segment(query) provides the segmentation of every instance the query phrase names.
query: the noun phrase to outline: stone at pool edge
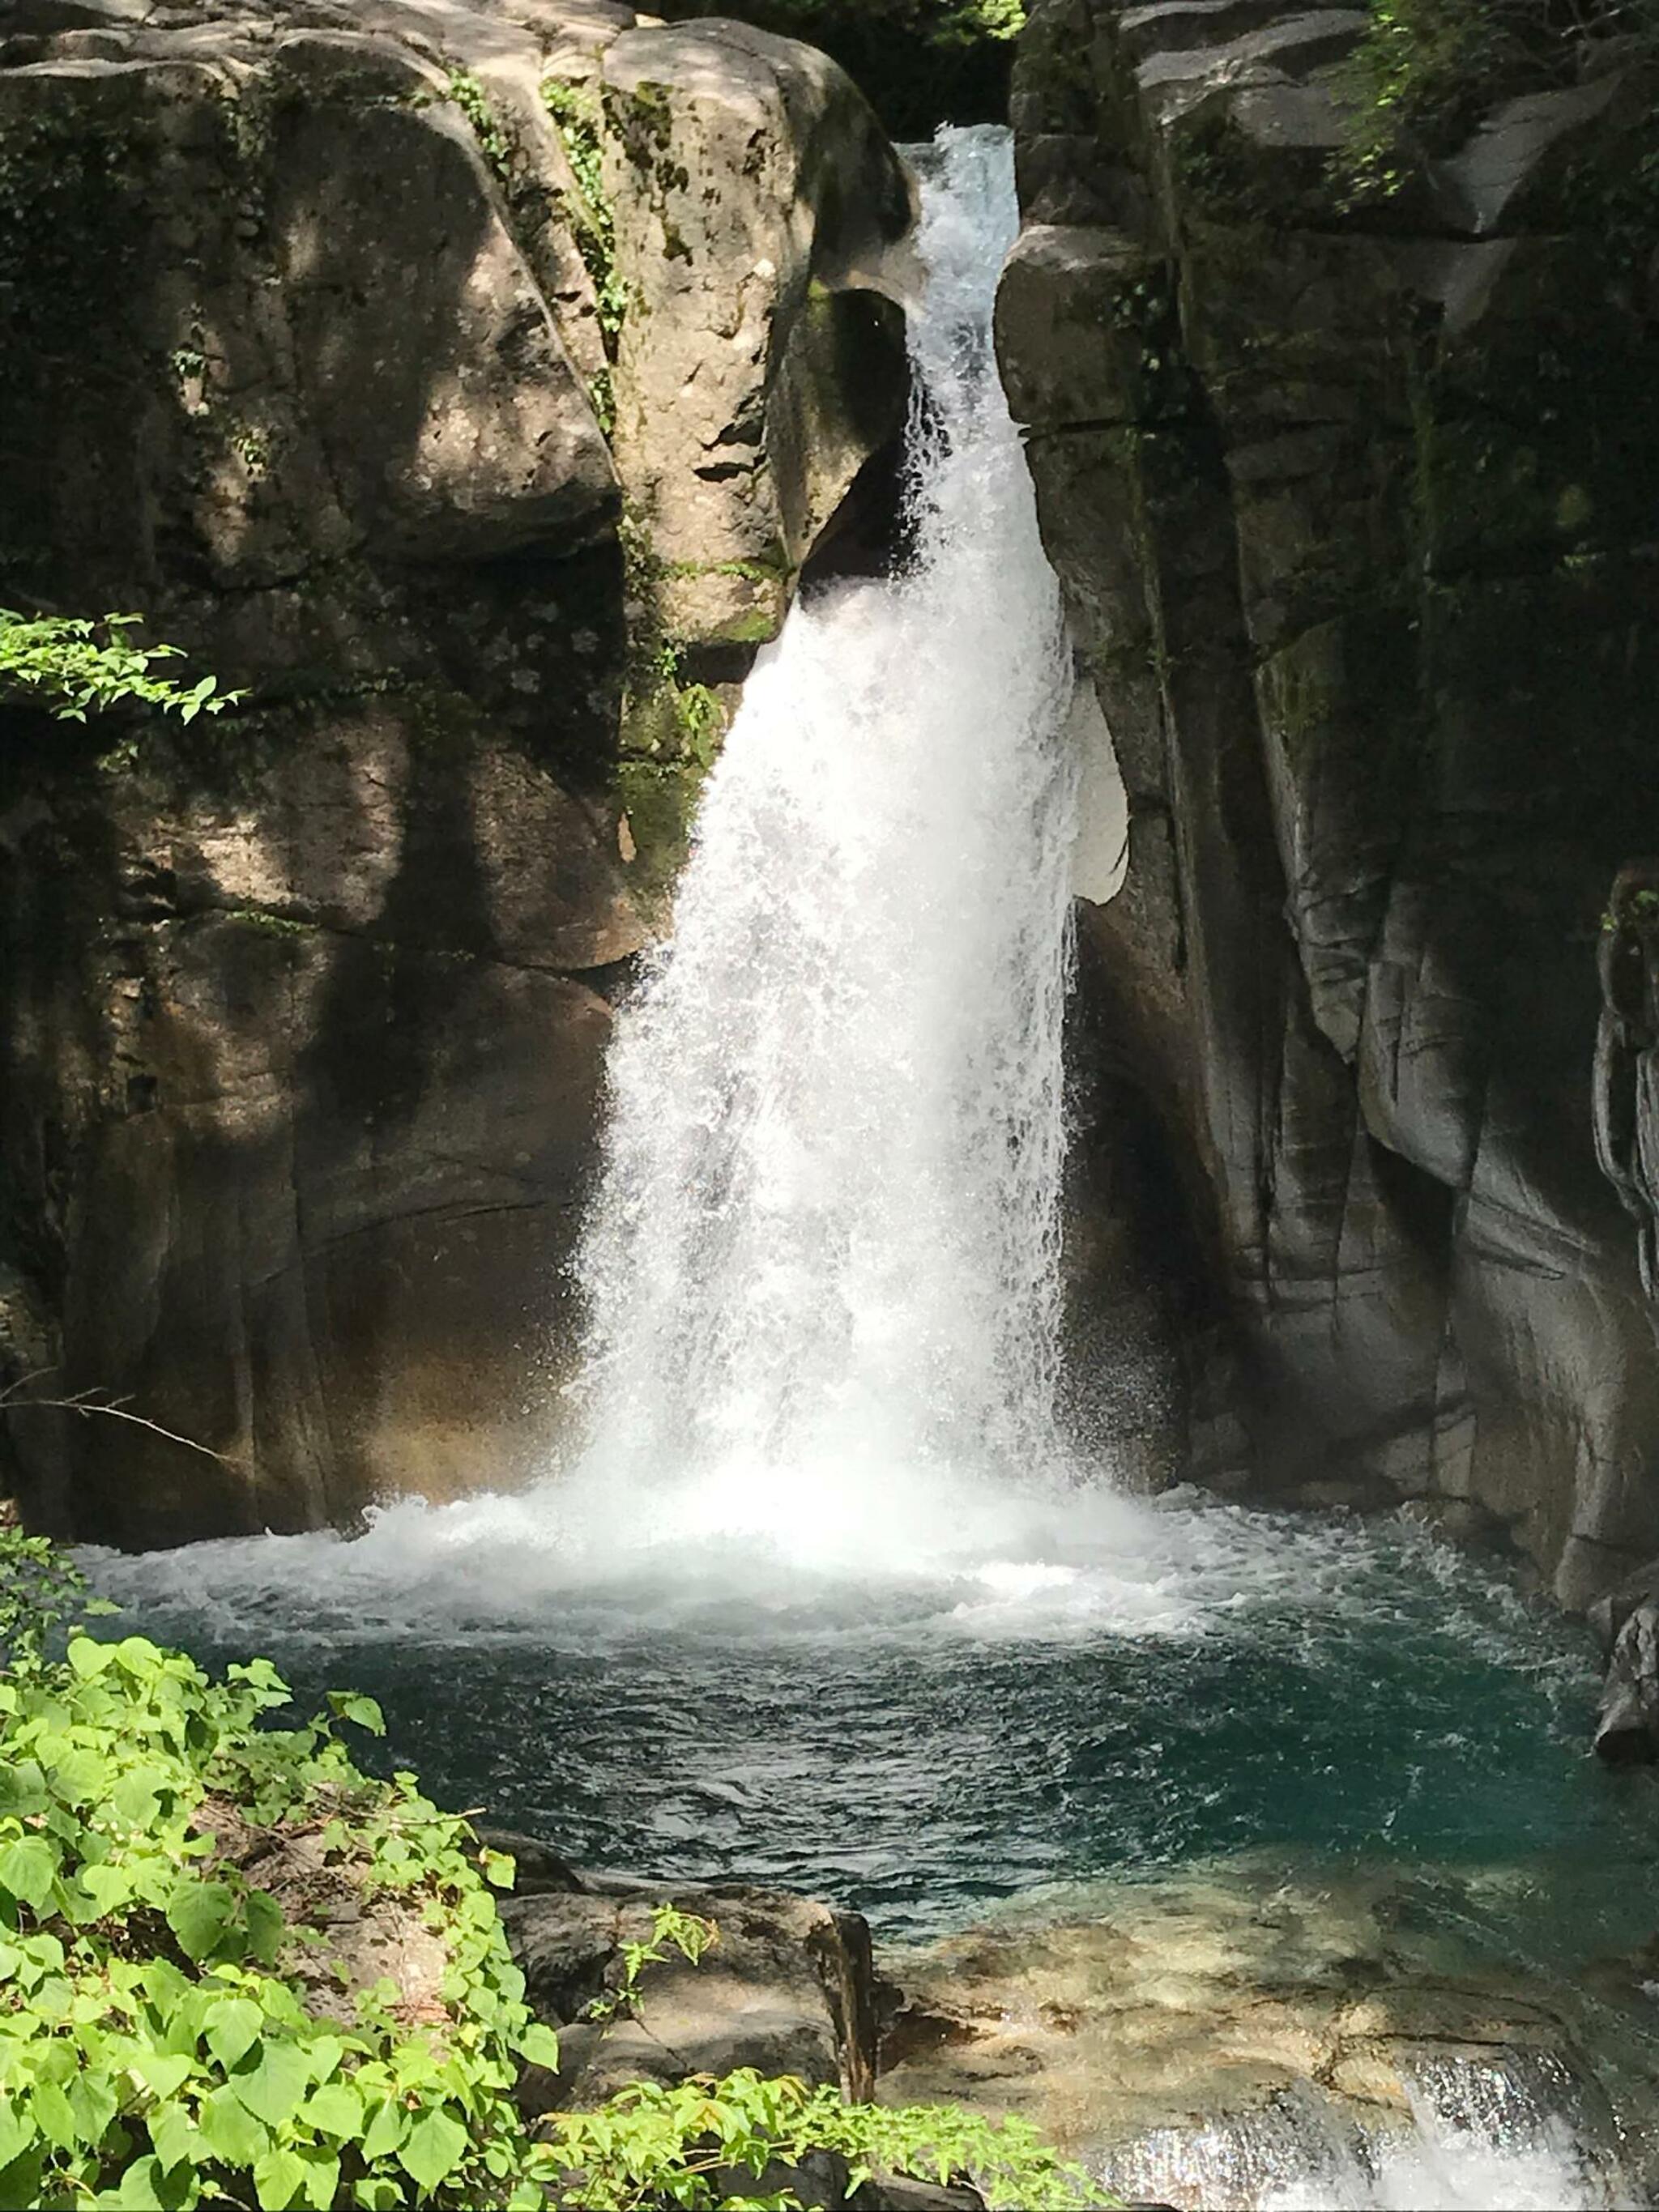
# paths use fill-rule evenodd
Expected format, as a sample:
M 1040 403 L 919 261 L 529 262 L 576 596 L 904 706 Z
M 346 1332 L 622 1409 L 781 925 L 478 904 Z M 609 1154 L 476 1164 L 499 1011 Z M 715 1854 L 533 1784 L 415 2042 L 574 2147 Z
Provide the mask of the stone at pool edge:
M 1598 1756 L 1607 1765 L 1624 1765 L 1654 1763 L 1659 1757 L 1659 1607 L 1649 1597 L 1629 1611 L 1613 1645 L 1599 1706 L 1594 1743 Z
M 698 2072 L 721 2075 L 743 2065 L 839 2087 L 852 2098 L 866 2098 L 874 2084 L 878 1994 L 867 1924 L 862 1917 L 797 1895 L 750 1885 L 688 1886 L 573 1866 L 538 1839 L 484 1824 L 477 1830 L 481 1844 L 514 1857 L 516 1878 L 500 1908 L 512 1951 L 526 1977 L 527 1999 L 537 2016 L 560 2032 L 564 2061 L 556 2077 L 541 2074 L 528 2085 L 544 2108 L 600 2101 L 627 2081 L 675 2081 Z M 645 1969 L 638 1984 L 648 2023 L 618 2014 L 600 2032 L 580 2017 L 594 1999 L 621 1986 L 623 1943 L 649 1941 L 655 1906 L 668 1902 L 715 1923 L 720 1938 L 696 1966 L 676 1954 Z
M 520 2103 L 531 2114 L 595 2104 L 631 2079 L 668 2081 L 751 2064 L 763 2072 L 791 2072 L 865 2098 L 874 2091 L 878 2018 L 898 1993 L 878 1977 L 863 1917 L 790 1893 L 736 1883 L 720 1888 L 687 1887 L 614 1871 L 575 1868 L 538 1838 L 483 1823 L 474 1829 L 483 1846 L 513 1856 L 515 1878 L 501 1913 L 533 2011 L 559 2033 L 563 2063 L 558 2072 L 532 2066 L 520 2085 Z M 743 2178 L 750 2190 L 787 2186 L 816 2212 L 984 2212 L 984 2199 L 974 2188 L 878 2173 L 848 2194 L 844 2160 L 826 2156 L 798 2171 Z M 696 1968 L 677 1958 L 641 1978 L 647 2026 L 621 2017 L 602 2028 L 577 2016 L 613 1981 L 621 1942 L 648 1935 L 653 1906 L 669 1901 L 716 1922 L 722 1939 Z M 1167 2206 L 1133 2203 L 1126 2212 L 1172 2212 Z
M 793 1894 L 742 1885 L 695 1889 L 613 1872 L 575 1869 L 538 1838 L 485 1825 L 476 1829 L 482 1844 L 513 1856 L 516 1878 L 501 1908 L 512 1952 L 524 1973 L 532 2010 L 559 2033 L 562 2063 L 557 2072 L 532 2065 L 520 2080 L 518 2099 L 527 2117 L 599 2104 L 630 2081 L 674 2082 L 696 2074 L 722 2075 L 744 2066 L 835 2086 L 855 2099 L 872 2090 L 878 1994 L 867 1926 L 860 1917 Z M 971 2189 L 939 2187 L 877 2175 L 850 2193 L 846 2160 L 824 2152 L 793 2168 L 775 2166 L 759 2177 L 732 2175 L 731 2186 L 763 2193 L 788 2188 L 809 2212 L 983 2212 L 983 2200 Z M 654 1906 L 668 1901 L 715 1922 L 720 1939 L 696 1967 L 677 1956 L 644 1971 L 640 1981 L 643 2021 L 621 2014 L 603 2026 L 580 2019 L 592 2001 L 621 1981 L 621 1943 L 649 1937 Z

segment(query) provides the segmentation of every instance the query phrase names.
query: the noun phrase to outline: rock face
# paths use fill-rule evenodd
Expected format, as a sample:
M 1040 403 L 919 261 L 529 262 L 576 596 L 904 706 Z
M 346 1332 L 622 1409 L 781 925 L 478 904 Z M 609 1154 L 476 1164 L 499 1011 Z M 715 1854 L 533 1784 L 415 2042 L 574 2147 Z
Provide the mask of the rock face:
M 882 2036 L 878 2095 L 893 2103 L 952 2100 L 1025 2119 L 1124 2196 L 1216 2212 L 1245 2212 L 1261 2203 L 1449 2202 L 1445 2174 L 1413 2175 L 1425 2112 L 1438 2111 L 1477 2143 L 1498 2132 L 1513 2154 L 1575 2145 L 1589 2202 L 1642 2200 L 1656 2148 L 1650 2122 L 1655 2059 L 1640 1958 L 1601 1964 L 1579 1980 L 1498 1966 L 1461 1936 L 1445 1900 L 1459 1877 L 1449 1869 L 1334 1872 L 1298 1879 L 1266 1859 L 1093 1889 L 1079 1921 L 973 1930 L 886 1963 L 904 1992 Z M 1435 2194 L 1385 2193 L 1391 2172 Z M 1479 1922 L 1479 1875 L 1472 1882 L 1467 1926 Z M 1498 2175 L 1486 2175 L 1495 2201 L 1510 2201 Z
M 1015 108 L 1025 227 L 1000 301 L 999 349 L 1016 412 L 1026 424 L 1043 526 L 1130 795 L 1127 884 L 1082 922 L 1099 1079 L 1127 1097 L 1182 1213 L 1176 1239 L 1226 1310 L 1196 1301 L 1186 1317 L 1194 1452 L 1283 1494 L 1473 1512 L 1514 1534 L 1569 1602 L 1583 1602 L 1659 1548 L 1659 1357 L 1626 1205 L 1649 1243 L 1647 1048 L 1651 1032 L 1625 1006 L 1596 1065 L 1597 946 L 1610 884 L 1659 843 L 1659 804 L 1644 769 L 1659 649 L 1650 545 L 1659 444 L 1640 398 L 1656 369 L 1652 211 L 1628 185 L 1650 142 L 1652 106 L 1636 64 L 1591 52 L 1584 82 L 1502 103 L 1455 155 L 1402 161 L 1393 194 L 1355 206 L 1343 190 L 1345 58 L 1366 18 L 1346 9 L 1038 0 L 1017 71 Z M 1593 1092 L 1604 1110 L 1604 1179 L 1593 1139 Z M 1207 1418 L 1224 1396 L 1243 1426 Z
M 1659 1607 L 1645 1601 L 1631 1610 L 1611 1650 L 1595 1737 L 1595 1750 L 1608 1764 L 1651 1763 L 1659 1759 Z
M 874 2086 L 878 1993 L 868 1929 L 861 1917 L 789 1893 L 749 1886 L 684 1890 L 572 1869 L 532 1838 L 491 1832 L 489 1841 L 514 1856 L 514 1893 L 502 1902 L 503 1923 L 533 2012 L 559 2033 L 559 2071 L 529 2067 L 518 2094 L 526 2113 L 589 2108 L 637 2081 L 668 2084 L 747 2069 L 837 2087 L 848 2099 L 868 2100 Z M 910 2207 L 904 2185 L 872 2179 L 850 2192 L 848 2162 L 836 2153 L 815 2152 L 797 2166 L 772 2165 L 763 2177 L 732 2175 L 732 2193 L 784 2191 L 819 2212 Z M 695 1961 L 666 1940 L 630 1977 L 624 1948 L 652 1945 L 658 1906 L 668 1902 L 713 1928 L 712 1942 Z M 914 2212 L 931 2212 L 925 2191 Z
M 868 2098 L 875 2078 L 875 2007 L 869 1933 L 861 1917 L 787 1893 L 748 1887 L 674 1892 L 675 1905 L 714 1923 L 718 1932 L 713 1948 L 695 1965 L 674 1953 L 642 1970 L 633 2009 L 599 2022 L 584 2019 L 595 2000 L 615 1996 L 623 1983 L 622 1945 L 649 1942 L 660 1888 L 618 1878 L 598 1893 L 533 1894 L 506 1899 L 502 1912 L 533 2009 L 562 2033 L 557 2101 L 575 2107 L 602 2100 L 632 2080 L 678 2081 L 694 2074 L 723 2075 L 742 2066 L 838 2086 L 852 2099 Z
M 603 112 L 611 125 L 606 177 L 616 209 L 615 275 L 629 297 L 617 361 L 617 453 L 640 499 L 663 570 L 659 605 L 668 629 L 694 644 L 742 644 L 775 633 L 793 579 L 865 459 L 896 429 L 905 400 L 901 313 L 892 302 L 856 280 L 910 220 L 909 191 L 873 115 L 848 79 L 825 58 L 738 23 L 634 31 L 605 50 L 599 82 Z
M 50 1367 L 54 1395 L 100 1387 L 211 1449 L 210 1458 L 141 1430 L 18 1410 L 6 1425 L 11 1482 L 34 1513 L 73 1533 L 136 1543 L 343 1520 L 390 1490 L 441 1495 L 531 1472 L 547 1449 L 573 1328 L 562 1285 L 588 1173 L 611 1000 L 655 923 L 727 698 L 689 678 L 733 678 L 781 618 L 797 571 L 858 472 L 895 432 L 905 400 L 902 316 L 869 285 L 910 208 L 902 170 L 851 83 L 811 49 L 725 26 L 661 32 L 610 0 L 381 0 L 137 9 L 120 0 L 20 0 L 0 34 L 0 412 L 8 428 L 0 547 L 5 604 L 85 615 L 133 607 L 250 702 L 216 723 L 59 725 L 14 708 L 1 714 L 0 1353 L 8 1371 Z

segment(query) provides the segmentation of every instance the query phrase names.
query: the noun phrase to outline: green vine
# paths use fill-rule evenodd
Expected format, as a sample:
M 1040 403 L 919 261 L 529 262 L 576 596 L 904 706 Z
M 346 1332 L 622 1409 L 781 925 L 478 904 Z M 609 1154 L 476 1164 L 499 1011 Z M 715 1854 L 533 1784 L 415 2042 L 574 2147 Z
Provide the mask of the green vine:
M 1407 185 L 1423 155 L 1447 153 L 1502 99 L 1577 82 L 1587 46 L 1598 37 L 1622 35 L 1651 61 L 1659 42 L 1659 15 L 1650 0 L 1613 0 L 1606 7 L 1541 9 L 1531 0 L 1371 0 L 1367 27 L 1344 67 L 1340 92 L 1348 118 L 1346 143 L 1333 159 L 1332 175 L 1340 204 L 1352 210 L 1390 199 Z
M 615 428 L 614 365 L 629 303 L 628 289 L 617 272 L 614 214 L 604 185 L 604 145 L 602 111 L 597 96 L 588 89 L 551 76 L 542 82 L 542 100 L 558 131 L 575 188 L 567 198 L 566 211 L 578 249 L 593 286 L 599 331 L 607 365 L 594 376 L 590 389 L 595 412 L 607 437 Z
M 471 128 L 489 169 L 504 192 L 512 193 L 511 145 L 478 79 L 470 72 L 461 70 L 452 70 L 447 84 L 447 97 L 459 109 Z

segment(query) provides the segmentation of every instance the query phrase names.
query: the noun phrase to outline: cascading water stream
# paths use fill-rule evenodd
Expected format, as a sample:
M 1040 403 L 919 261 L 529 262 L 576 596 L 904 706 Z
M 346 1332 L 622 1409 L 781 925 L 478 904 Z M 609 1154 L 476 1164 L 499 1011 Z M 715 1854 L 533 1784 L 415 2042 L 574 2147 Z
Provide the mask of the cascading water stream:
M 592 1444 L 578 1478 L 673 1525 L 768 1538 L 815 1556 L 951 1542 L 967 1495 L 1050 1471 L 1057 1312 L 1057 1207 L 1063 1146 L 1060 1037 L 1066 991 L 1074 778 L 1060 727 L 1072 684 L 1055 586 L 1039 540 L 1030 483 L 990 354 L 995 280 L 1017 225 L 1006 136 L 984 130 L 951 133 L 925 164 L 908 465 L 915 553 L 898 578 L 846 586 L 793 613 L 779 643 L 762 656 L 704 797 L 668 952 L 620 1024 L 610 1060 L 611 1124 L 603 1192 L 582 1261 L 592 1318 L 582 1389 Z
M 438 1796 L 671 1881 L 741 1876 L 828 1894 L 869 1912 L 882 1938 L 934 1936 L 1000 1909 L 1010 1925 L 1129 1926 L 1106 1945 L 1108 2018 L 1143 2023 L 1252 1988 L 1326 1990 L 1523 1965 L 1545 1980 L 1642 1939 L 1655 1852 L 1644 1817 L 1593 1794 L 1580 1742 L 1590 1678 L 1581 1642 L 1492 1571 L 1398 1523 L 1259 1515 L 1185 1494 L 1132 1503 L 1061 1443 L 1054 1418 L 1073 765 L 1065 739 L 1069 660 L 1024 463 L 990 356 L 990 305 L 1016 221 L 1007 134 L 950 131 L 924 159 L 923 294 L 912 317 L 911 552 L 902 572 L 799 605 L 757 665 L 704 798 L 669 947 L 617 1026 L 604 1177 L 580 1259 L 589 1317 L 578 1447 L 527 1492 L 386 1506 L 362 1536 L 256 1537 L 93 1567 L 146 1627 L 224 1658 L 270 1650 L 306 1696 L 348 1679 L 381 1698 L 396 1748 Z M 1601 2205 L 1624 2201 L 1622 2171 L 1571 2080 L 1530 2059 L 1414 2061 L 1406 2110 L 1372 2135 L 1310 2085 L 1236 2111 L 1225 2081 L 1166 2127 L 1108 2108 L 1117 2045 L 1075 2102 L 1100 2122 L 1095 2162 L 1128 2189 L 1212 2208 Z M 1190 1985 L 1136 1929 L 1140 1905 L 1185 1946 Z M 1293 1929 L 1326 1930 L 1287 1966 Z M 1109 1978 L 1144 1954 L 1144 1982 Z

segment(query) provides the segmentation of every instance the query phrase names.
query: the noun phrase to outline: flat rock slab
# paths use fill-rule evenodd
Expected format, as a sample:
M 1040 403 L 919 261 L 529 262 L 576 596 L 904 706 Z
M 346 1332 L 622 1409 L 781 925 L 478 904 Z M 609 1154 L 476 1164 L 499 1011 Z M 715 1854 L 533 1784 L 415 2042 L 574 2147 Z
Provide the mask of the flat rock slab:
M 1641 1963 L 1598 1972 L 1595 1996 L 1577 1981 L 1504 1970 L 1449 1930 L 1455 1918 L 1478 1919 L 1480 1886 L 1515 1880 L 1506 1870 L 1317 1870 L 1299 1880 L 1263 1858 L 1138 1882 L 1101 1883 L 1079 1894 L 1087 1918 L 972 1930 L 883 1963 L 902 1982 L 905 2001 L 884 2029 L 878 2095 L 889 2104 L 951 2100 L 1023 2118 L 1127 2194 L 1222 2212 L 1254 2206 L 1313 2130 L 1336 2142 L 1409 2143 L 1422 2100 L 1471 2090 L 1560 2114 L 1609 2185 L 1652 2154 L 1641 2142 L 1641 2114 L 1651 2103 L 1652 2051 L 1638 2033 Z
M 697 2074 L 723 2075 L 743 2066 L 840 2087 L 855 2099 L 869 2095 L 874 2079 L 875 1995 L 867 1927 L 860 1917 L 783 1893 L 747 1887 L 694 1891 L 611 1881 L 605 1894 L 540 1893 L 508 1897 L 501 1908 L 513 1951 L 526 1977 L 527 1996 L 538 2016 L 560 2031 L 563 2063 L 556 2081 L 538 2083 L 550 2105 L 586 2107 L 633 2081 L 676 2081 Z M 717 1938 L 696 1966 L 676 1953 L 641 1972 L 633 2003 L 599 2021 L 586 2015 L 614 2002 L 624 1983 L 623 1945 L 650 1941 L 655 1905 L 670 1902 L 714 1923 Z M 606 1878 L 582 1875 L 590 1886 Z

